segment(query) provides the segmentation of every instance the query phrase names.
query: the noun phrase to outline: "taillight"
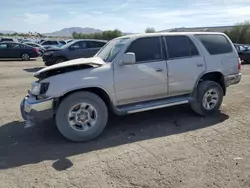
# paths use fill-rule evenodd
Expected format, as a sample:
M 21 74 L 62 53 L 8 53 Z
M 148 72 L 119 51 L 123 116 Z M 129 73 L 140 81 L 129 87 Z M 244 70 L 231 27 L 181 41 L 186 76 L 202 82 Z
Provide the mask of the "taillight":
M 238 70 L 241 70 L 242 67 L 241 60 L 242 59 L 238 58 Z
M 34 48 L 34 51 L 38 53 L 39 52 L 38 48 Z

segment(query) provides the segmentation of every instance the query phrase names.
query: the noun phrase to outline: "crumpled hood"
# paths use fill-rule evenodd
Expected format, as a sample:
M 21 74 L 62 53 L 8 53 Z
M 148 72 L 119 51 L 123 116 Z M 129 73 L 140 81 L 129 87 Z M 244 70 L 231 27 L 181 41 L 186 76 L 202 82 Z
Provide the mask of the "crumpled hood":
M 101 58 L 97 57 L 94 57 L 90 58 L 82 58 L 68 61 L 56 64 L 42 69 L 38 71 L 34 74 L 35 77 L 39 77 L 39 75 L 50 71 L 64 68 L 73 67 L 84 65 L 89 65 L 94 67 L 95 66 L 101 66 L 105 64 L 106 64 Z

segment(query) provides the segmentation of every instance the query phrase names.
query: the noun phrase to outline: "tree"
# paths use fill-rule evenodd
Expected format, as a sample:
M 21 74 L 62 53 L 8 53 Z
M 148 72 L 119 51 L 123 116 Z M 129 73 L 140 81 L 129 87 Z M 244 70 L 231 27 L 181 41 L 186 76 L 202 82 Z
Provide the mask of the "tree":
M 116 29 L 114 30 L 110 30 L 104 31 L 100 33 L 101 32 L 96 33 L 86 34 L 74 32 L 72 33 L 72 37 L 75 39 L 97 39 L 110 40 L 114 38 L 122 36 L 123 34 L 120 30 Z
M 250 44 L 250 22 L 248 21 L 244 21 L 246 22 L 240 23 L 234 26 L 232 30 L 228 31 L 225 31 L 225 35 L 226 33 L 234 43 L 245 44 Z
M 148 27 L 147 29 L 146 27 L 145 33 L 155 33 L 156 32 L 154 28 L 152 27 Z

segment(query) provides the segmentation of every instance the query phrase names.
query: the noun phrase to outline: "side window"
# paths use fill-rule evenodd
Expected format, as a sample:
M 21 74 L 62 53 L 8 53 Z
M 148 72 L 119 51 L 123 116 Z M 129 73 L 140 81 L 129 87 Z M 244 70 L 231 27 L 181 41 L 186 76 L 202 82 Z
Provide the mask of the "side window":
M 7 49 L 7 44 L 0 44 L 0 49 Z
M 199 53 L 196 47 L 192 41 L 191 42 L 190 38 L 188 38 L 189 43 L 190 53 L 191 56 L 195 56 L 199 55 Z
M 71 49 L 86 49 L 87 47 L 87 45 L 85 41 L 80 41 L 82 42 L 78 42 L 70 46 Z
M 154 61 L 162 59 L 160 43 L 160 38 L 158 37 L 150 37 L 146 38 L 141 38 L 136 40 L 131 43 L 126 52 L 131 52 L 135 53 L 136 58 L 136 62 Z
M 167 44 L 168 56 L 170 59 L 186 57 L 194 56 L 199 55 L 198 51 L 196 47 L 190 39 L 186 36 L 165 36 L 166 42 Z
M 41 44 L 45 45 L 50 45 L 50 41 L 46 41 Z
M 10 43 L 9 45 L 8 43 L 8 48 L 11 49 L 20 49 L 20 45 L 15 43 Z
M 80 41 L 82 42 L 79 42 L 80 49 L 86 49 L 87 47 L 87 43 L 84 41 Z
M 56 41 L 50 41 L 50 45 L 58 45 L 58 42 Z
M 104 42 L 90 41 L 87 42 L 88 46 L 87 44 L 88 48 L 100 48 L 104 46 L 106 44 Z
M 197 34 L 196 36 L 202 43 L 210 54 L 213 55 L 228 53 L 232 52 L 233 49 L 231 45 L 225 36 L 216 34 Z

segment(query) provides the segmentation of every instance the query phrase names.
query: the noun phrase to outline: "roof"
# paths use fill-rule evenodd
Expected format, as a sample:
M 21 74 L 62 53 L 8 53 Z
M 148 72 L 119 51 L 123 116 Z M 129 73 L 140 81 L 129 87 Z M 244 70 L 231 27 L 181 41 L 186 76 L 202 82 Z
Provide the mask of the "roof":
M 223 32 L 231 30 L 234 26 L 215 26 L 211 27 L 197 27 L 187 28 L 183 27 L 179 28 L 175 28 L 159 31 L 162 32 L 195 32 L 204 31 L 219 32 Z
M 106 42 L 104 43 L 108 42 L 106 40 L 92 39 L 71 39 L 74 41 L 91 41 L 102 42 Z
M 224 34 L 220 32 L 158 32 L 156 33 L 146 33 L 136 34 L 128 35 L 120 37 L 118 38 L 139 38 L 144 37 L 155 36 L 170 35 L 168 36 L 183 35 L 188 35 L 203 34 Z

